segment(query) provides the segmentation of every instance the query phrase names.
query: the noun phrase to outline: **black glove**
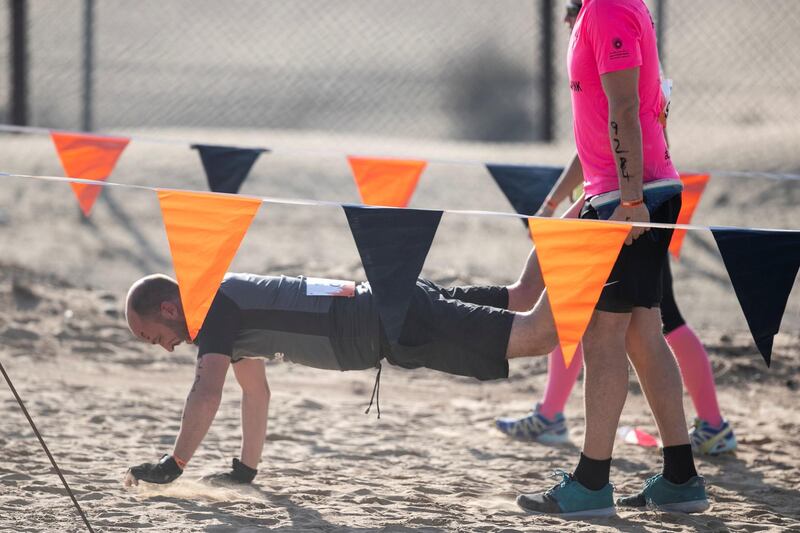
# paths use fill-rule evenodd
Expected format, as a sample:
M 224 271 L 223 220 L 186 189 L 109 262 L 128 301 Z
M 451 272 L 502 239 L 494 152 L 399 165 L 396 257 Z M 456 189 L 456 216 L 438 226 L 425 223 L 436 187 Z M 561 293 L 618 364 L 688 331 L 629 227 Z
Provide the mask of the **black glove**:
M 232 459 L 232 468 L 230 472 L 216 474 L 204 477 L 203 480 L 216 485 L 224 485 L 247 484 L 251 483 L 257 474 L 257 469 L 250 468 L 236 458 Z
M 183 472 L 172 456 L 165 454 L 158 463 L 144 463 L 130 468 L 129 472 L 135 479 L 151 483 L 162 484 L 170 483 L 179 477 Z

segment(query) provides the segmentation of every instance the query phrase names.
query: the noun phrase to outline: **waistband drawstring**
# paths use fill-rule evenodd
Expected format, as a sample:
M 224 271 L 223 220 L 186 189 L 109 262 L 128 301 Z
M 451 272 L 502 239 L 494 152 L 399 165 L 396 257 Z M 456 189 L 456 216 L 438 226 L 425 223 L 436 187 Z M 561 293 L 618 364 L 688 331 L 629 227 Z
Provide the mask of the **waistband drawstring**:
M 377 411 L 377 418 L 380 419 L 379 392 L 380 394 L 380 379 L 382 367 L 380 362 L 378 362 L 377 367 L 378 371 L 377 371 L 375 383 L 369 405 L 365 411 L 365 415 L 369 413 L 373 404 L 373 400 L 375 400 Z

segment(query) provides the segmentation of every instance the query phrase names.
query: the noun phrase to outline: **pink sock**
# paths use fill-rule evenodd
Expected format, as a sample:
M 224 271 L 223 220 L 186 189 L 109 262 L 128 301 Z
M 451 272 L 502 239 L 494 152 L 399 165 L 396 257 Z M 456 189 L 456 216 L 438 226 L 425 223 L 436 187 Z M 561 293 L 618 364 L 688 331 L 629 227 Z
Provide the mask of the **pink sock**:
M 682 325 L 665 336 L 677 359 L 684 384 L 692 399 L 698 417 L 715 427 L 719 427 L 722 423 L 722 418 L 717 401 L 715 384 L 711 367 L 706 350 L 692 329 L 687 325 Z
M 567 400 L 573 388 L 583 364 L 582 346 L 579 344 L 569 368 L 565 367 L 561 347 L 556 348 L 548 357 L 548 378 L 544 398 L 540 407 L 540 414 L 552 420 L 557 413 L 563 412 Z

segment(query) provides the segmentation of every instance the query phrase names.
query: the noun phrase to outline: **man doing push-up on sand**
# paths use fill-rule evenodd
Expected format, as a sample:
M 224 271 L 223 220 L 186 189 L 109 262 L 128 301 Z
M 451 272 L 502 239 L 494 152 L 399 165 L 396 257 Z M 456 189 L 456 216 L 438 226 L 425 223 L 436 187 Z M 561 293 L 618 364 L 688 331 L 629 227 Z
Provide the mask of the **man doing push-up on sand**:
M 549 354 L 558 342 L 547 298 L 542 298 L 533 310 L 526 312 L 508 311 L 518 303 L 504 286 L 442 288 L 425 279 L 417 279 L 399 339 L 391 343 L 384 333 L 369 283 L 355 285 L 352 298 L 308 295 L 308 278 L 228 273 L 221 284 L 196 339 L 198 350 L 195 379 L 185 404 L 181 426 L 171 455 L 166 455 L 157 463 L 147 463 L 131 467 L 125 484 L 137 484 L 139 480 L 155 483 L 168 483 L 180 476 L 208 431 L 219 406 L 226 374 L 230 365 L 242 390 L 242 440 L 241 459 L 233 459 L 232 471 L 216 476 L 217 481 L 249 484 L 256 475 L 265 438 L 270 394 L 263 359 L 279 358 L 317 368 L 343 371 L 376 368 L 381 360 L 406 368 L 426 367 L 452 374 L 487 380 L 508 378 L 508 358 Z M 126 298 L 126 314 L 129 327 L 137 337 L 172 352 L 179 343 L 190 341 L 176 281 L 157 273 L 134 282 Z

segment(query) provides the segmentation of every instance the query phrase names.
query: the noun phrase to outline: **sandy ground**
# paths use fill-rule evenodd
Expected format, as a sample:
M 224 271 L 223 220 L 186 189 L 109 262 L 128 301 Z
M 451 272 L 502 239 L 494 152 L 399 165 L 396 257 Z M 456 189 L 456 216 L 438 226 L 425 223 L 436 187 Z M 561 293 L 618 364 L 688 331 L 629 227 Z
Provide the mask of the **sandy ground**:
M 212 430 L 184 476 L 169 487 L 122 488 L 124 469 L 170 450 L 191 381 L 194 353 L 186 347 L 171 355 L 132 340 L 120 314 L 126 285 L 144 272 L 172 270 L 157 203 L 153 193 L 108 190 L 89 223 L 80 223 L 77 206 L 66 186 L 5 178 L 0 197 L 0 356 L 97 531 L 358 531 L 426 532 L 605 531 L 800 531 L 800 460 L 796 456 L 798 429 L 798 296 L 792 296 L 769 371 L 754 348 L 713 243 L 707 235 L 690 235 L 676 272 L 678 301 L 711 352 L 724 413 L 731 421 L 741 442 L 738 455 L 697 461 L 709 483 L 712 508 L 702 516 L 683 516 L 657 512 L 624 512 L 614 519 L 574 522 L 524 515 L 513 503 L 518 492 L 551 487 L 550 471 L 573 468 L 582 438 L 582 393 L 577 389 L 567 408 L 572 446 L 553 447 L 509 441 L 492 429 L 495 415 L 525 413 L 544 390 L 545 360 L 514 362 L 509 381 L 483 384 L 426 371 L 409 372 L 387 366 L 382 377 L 380 420 L 364 413 L 374 381 L 373 372 L 333 373 L 279 363 L 267 366 L 273 397 L 267 443 L 259 475 L 253 487 L 234 490 L 206 486 L 198 478 L 227 468 L 239 445 L 238 396 L 232 377 Z M 264 205 L 231 269 L 361 279 L 363 274 L 342 213 L 334 209 Z M 81 531 L 82 525 L 9 391 L 0 385 L 3 418 L 0 435 L 0 531 Z M 443 283 L 512 281 L 530 247 L 518 221 L 445 215 L 423 273 Z M 743 181 L 721 176 L 713 179 L 698 213 L 697 223 L 798 227 L 797 217 L 785 208 L 796 205 L 800 187 L 772 182 Z M 271 156 L 260 159 L 243 193 L 356 201 L 355 189 L 342 158 Z M 510 210 L 484 170 L 476 166 L 433 164 L 422 178 L 413 206 Z M 181 146 L 133 143 L 120 161 L 113 178 L 119 182 L 204 189 L 204 180 L 196 154 Z M 429 156 L 558 164 L 569 148 L 503 147 L 488 145 L 425 144 L 400 147 Z M 60 175 L 57 159 L 46 137 L 4 136 L 0 145 L 0 171 Z M 612 477 L 618 495 L 634 491 L 659 465 L 658 451 L 619 443 Z M 248 144 L 284 144 L 306 149 L 332 144 L 322 136 L 277 134 L 273 132 L 183 132 L 158 132 L 191 139 Z M 621 423 L 656 431 L 638 387 L 633 382 Z M 349 138 L 351 151 L 388 151 L 397 144 Z M 687 416 L 694 414 L 687 397 Z

